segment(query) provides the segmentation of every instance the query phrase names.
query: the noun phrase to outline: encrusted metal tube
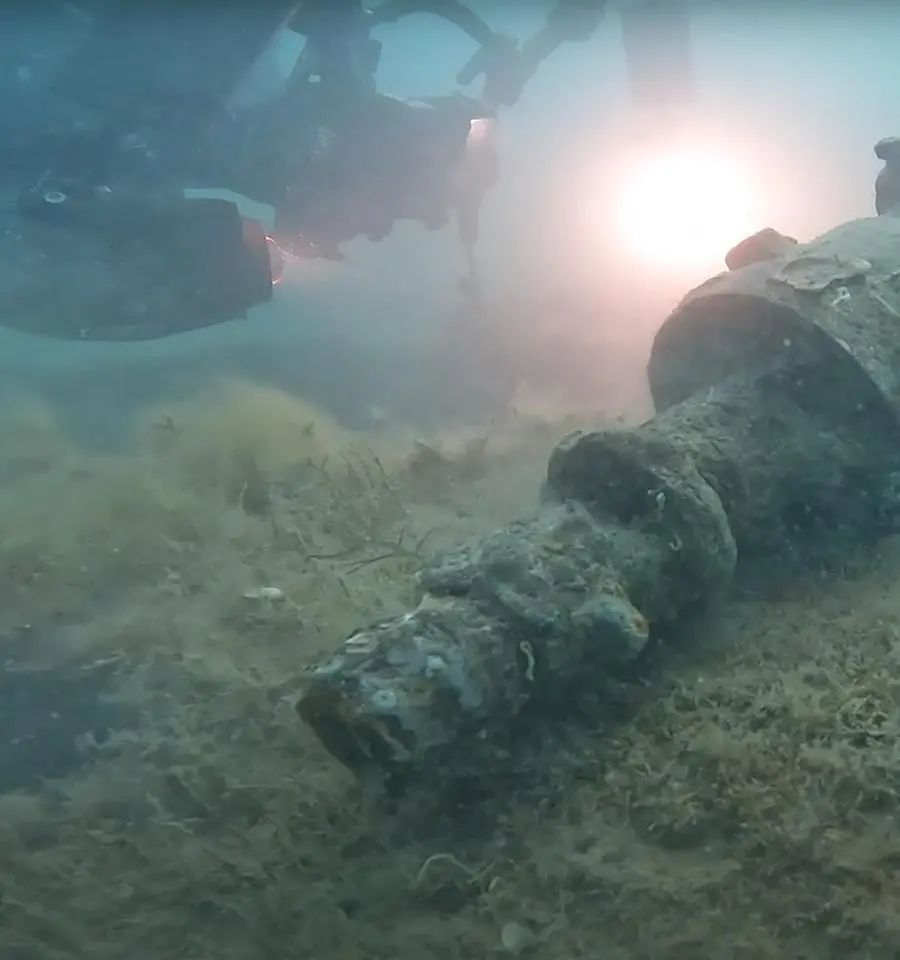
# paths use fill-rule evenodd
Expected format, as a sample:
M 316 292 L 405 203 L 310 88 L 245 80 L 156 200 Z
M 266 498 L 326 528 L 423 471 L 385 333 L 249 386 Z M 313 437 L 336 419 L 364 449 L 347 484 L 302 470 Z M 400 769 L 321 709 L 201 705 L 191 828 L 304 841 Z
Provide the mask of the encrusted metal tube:
M 849 223 L 810 244 L 787 245 L 774 257 L 716 277 L 685 297 L 656 337 L 648 372 L 658 415 L 640 427 L 575 434 L 563 439 L 549 459 L 545 499 L 532 516 L 436 560 L 418 575 L 419 606 L 405 615 L 360 629 L 344 642 L 329 661 L 317 666 L 297 710 L 335 757 L 360 774 L 373 770 L 386 774 L 456 775 L 488 767 L 524 704 L 533 700 L 559 701 L 584 681 L 601 686 L 611 667 L 641 653 L 653 629 L 725 594 L 741 562 L 771 564 L 786 555 L 813 556 L 855 542 L 892 522 L 900 446 L 900 221 L 885 218 Z

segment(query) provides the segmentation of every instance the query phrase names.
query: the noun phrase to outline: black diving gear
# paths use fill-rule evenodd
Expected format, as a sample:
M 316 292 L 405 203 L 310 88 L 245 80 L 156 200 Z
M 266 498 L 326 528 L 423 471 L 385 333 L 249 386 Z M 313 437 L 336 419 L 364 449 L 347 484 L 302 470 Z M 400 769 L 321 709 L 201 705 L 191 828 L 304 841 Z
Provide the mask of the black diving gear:
M 236 319 L 270 299 L 277 272 L 272 239 L 246 223 L 232 203 L 185 196 L 191 188 L 227 190 L 275 208 L 274 240 L 290 255 L 341 258 L 341 245 L 357 236 L 379 241 L 403 218 L 436 228 L 455 221 L 469 263 L 478 237 L 480 202 L 499 176 L 493 133 L 498 109 L 516 102 L 539 64 L 561 44 L 590 38 L 604 13 L 606 0 L 558 0 L 542 30 L 524 44 L 494 31 L 460 0 L 386 0 L 370 11 L 358 0 L 219 0 L 215 9 L 164 0 L 135 5 L 128 0 L 86 0 L 76 6 L 60 3 L 74 36 L 45 81 L 16 90 L 20 108 L 8 111 L 0 157 L 0 197 L 6 205 L 8 227 L 0 238 L 5 277 L 0 296 L 0 323 L 25 332 L 66 339 L 111 340 L 159 338 Z M 412 103 L 380 93 L 375 80 L 382 49 L 372 29 L 415 13 L 432 13 L 456 25 L 478 44 L 478 51 L 457 77 L 462 86 L 483 79 L 483 96 L 450 95 Z M 286 30 L 306 40 L 301 54 L 281 93 L 252 105 L 236 105 L 241 83 Z M 35 44 L 48 31 L 42 28 L 29 34 Z

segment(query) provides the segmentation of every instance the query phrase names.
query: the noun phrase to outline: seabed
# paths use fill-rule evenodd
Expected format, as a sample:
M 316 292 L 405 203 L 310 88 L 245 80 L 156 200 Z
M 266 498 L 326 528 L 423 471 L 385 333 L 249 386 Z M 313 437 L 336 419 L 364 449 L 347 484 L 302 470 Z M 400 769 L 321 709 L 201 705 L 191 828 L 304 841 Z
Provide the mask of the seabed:
M 767 596 L 743 597 L 672 645 L 658 669 L 616 681 L 575 717 L 536 728 L 489 793 L 446 795 L 442 810 L 409 796 L 388 802 L 353 781 L 301 724 L 293 708 L 307 667 L 358 626 L 408 607 L 415 571 L 428 554 L 502 525 L 534 505 L 550 446 L 571 424 L 528 417 L 463 436 L 421 438 L 384 428 L 355 435 L 286 393 L 241 383 L 224 383 L 205 395 L 144 411 L 124 452 L 96 455 L 74 445 L 45 406 L 24 396 L 9 399 L 0 431 L 0 956 L 6 960 L 436 960 L 518 954 L 549 960 L 859 960 L 900 956 L 900 829 L 896 817 L 900 780 L 900 544 L 887 540 L 876 557 L 856 558 L 844 575 L 787 582 Z

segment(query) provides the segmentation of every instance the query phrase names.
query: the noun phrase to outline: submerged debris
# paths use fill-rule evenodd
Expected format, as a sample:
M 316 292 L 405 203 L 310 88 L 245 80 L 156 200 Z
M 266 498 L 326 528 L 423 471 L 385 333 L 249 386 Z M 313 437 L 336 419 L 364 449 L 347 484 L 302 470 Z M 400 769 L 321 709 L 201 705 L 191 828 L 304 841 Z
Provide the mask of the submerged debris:
M 273 586 L 260 586 L 244 592 L 243 597 L 248 600 L 276 602 L 285 600 L 285 594 L 280 588 Z
M 460 451 L 447 452 L 420 440 L 415 442 L 413 452 L 407 462 L 407 472 L 413 480 L 425 485 L 437 487 L 456 482 L 469 482 L 483 478 L 487 474 L 488 464 L 487 457 L 489 437 L 484 436 L 468 439 Z

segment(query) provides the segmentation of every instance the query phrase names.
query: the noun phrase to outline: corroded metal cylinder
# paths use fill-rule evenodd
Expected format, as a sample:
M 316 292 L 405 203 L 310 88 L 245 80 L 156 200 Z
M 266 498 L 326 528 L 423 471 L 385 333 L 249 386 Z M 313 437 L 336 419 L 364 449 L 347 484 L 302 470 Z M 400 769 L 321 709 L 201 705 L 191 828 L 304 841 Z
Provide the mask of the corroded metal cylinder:
M 545 500 L 532 516 L 438 559 L 418 575 L 419 605 L 405 616 L 367 626 L 346 639 L 332 659 L 315 668 L 297 710 L 336 757 L 359 774 L 453 776 L 489 768 L 526 702 L 560 701 L 585 681 L 601 686 L 613 667 L 642 652 L 654 625 L 668 622 L 726 593 L 740 560 L 773 562 L 786 554 L 810 557 L 857 542 L 892 522 L 900 440 L 900 220 L 884 218 L 851 222 L 808 244 L 784 246 L 769 258 L 713 278 L 684 298 L 656 336 L 648 371 L 658 415 L 638 428 L 577 433 L 562 440 L 549 460 Z
M 786 545 L 811 536 L 837 549 L 893 520 L 900 413 L 900 218 L 884 217 L 851 221 L 808 243 L 782 248 L 781 255 L 717 276 L 687 294 L 655 337 L 647 374 L 661 429 L 673 407 L 694 403 L 711 391 L 721 393 L 731 382 L 755 380 L 759 389 L 755 412 L 756 428 L 735 442 L 754 447 L 771 446 L 771 456 L 758 462 L 769 480 L 767 497 L 745 500 L 734 491 L 757 484 L 744 472 L 733 489 L 717 484 L 733 532 L 743 552 L 776 560 Z M 727 469 L 707 432 L 695 433 L 700 445 L 693 456 L 704 476 L 722 475 Z M 788 422 L 791 407 L 797 422 Z M 774 430 L 783 430 L 776 444 Z

